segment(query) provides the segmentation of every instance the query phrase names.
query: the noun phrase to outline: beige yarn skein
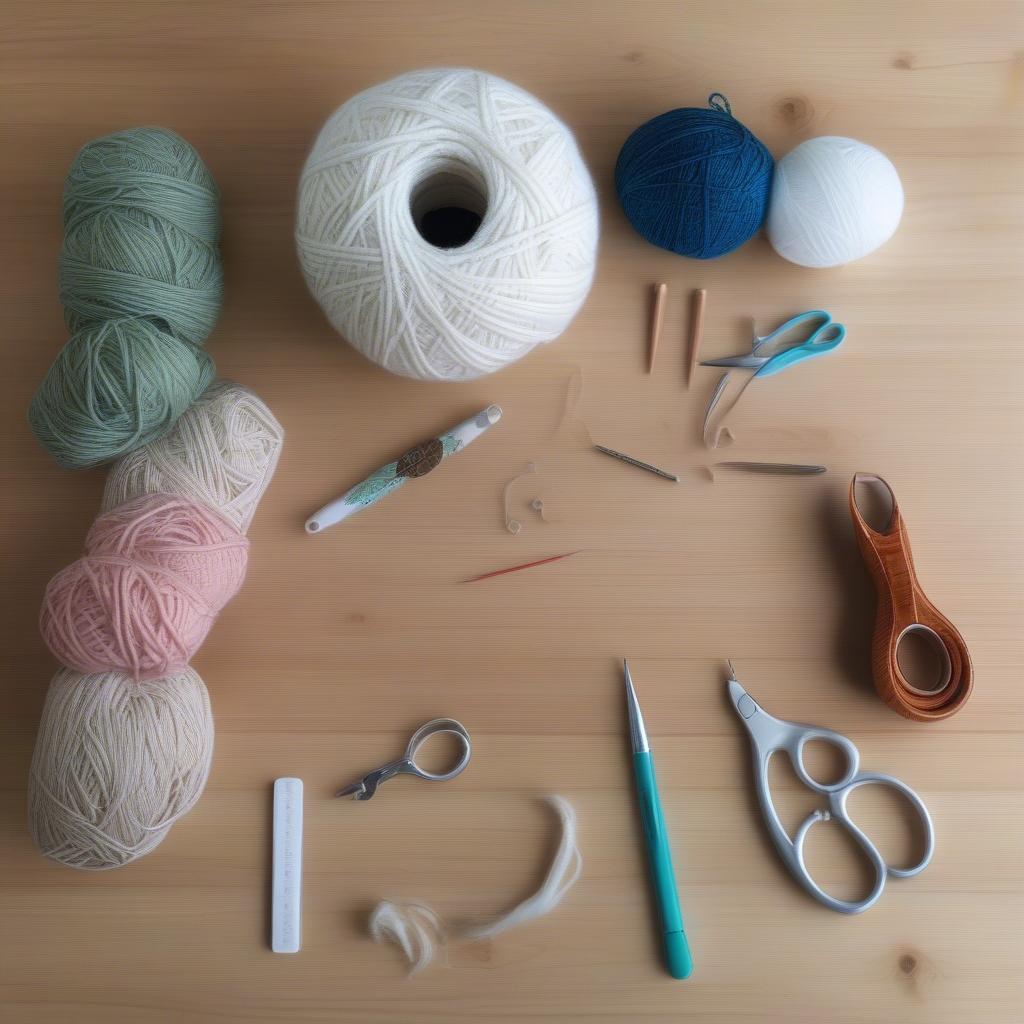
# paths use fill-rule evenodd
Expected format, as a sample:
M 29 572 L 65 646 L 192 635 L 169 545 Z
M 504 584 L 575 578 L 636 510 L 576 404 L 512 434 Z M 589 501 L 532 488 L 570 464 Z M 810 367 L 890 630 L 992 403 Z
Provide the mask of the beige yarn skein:
M 29 830 L 43 855 L 68 866 L 90 871 L 124 866 L 158 847 L 174 823 L 191 809 L 203 792 L 212 761 L 214 726 L 208 693 L 202 679 L 190 667 L 180 674 L 140 683 L 118 673 L 84 674 L 63 668 L 52 680 L 37 735 L 29 785 Z M 246 387 L 223 379 L 212 384 L 178 421 L 171 433 L 125 456 L 110 470 L 103 500 L 105 512 L 139 495 L 157 492 L 186 497 L 214 508 L 245 533 L 273 474 L 283 442 L 283 429 L 265 404 Z
M 58 672 L 50 685 L 37 737 L 29 783 L 29 827 L 36 845 L 45 856 L 68 866 L 92 871 L 118 867 L 147 854 L 160 843 L 176 820 L 189 811 L 203 792 L 213 755 L 214 727 L 207 689 L 197 673 L 189 668 L 179 675 L 140 683 L 120 674 L 84 675 L 66 668 Z
M 208 505 L 221 513 L 244 533 L 248 530 L 258 504 L 273 475 L 283 442 L 283 429 L 266 405 L 250 389 L 226 379 L 214 382 L 179 419 L 171 433 L 124 456 L 110 470 L 101 506 L 104 512 L 140 494 L 156 492 L 179 495 Z

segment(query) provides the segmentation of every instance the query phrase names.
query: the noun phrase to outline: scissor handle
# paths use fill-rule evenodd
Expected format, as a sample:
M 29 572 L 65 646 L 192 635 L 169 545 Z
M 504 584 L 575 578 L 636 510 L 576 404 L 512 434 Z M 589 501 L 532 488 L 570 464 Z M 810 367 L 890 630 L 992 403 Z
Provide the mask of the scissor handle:
M 806 890 L 826 907 L 847 914 L 858 914 L 870 908 L 881 896 L 888 876 L 909 877 L 921 872 L 929 863 L 934 851 L 934 828 L 927 808 L 915 791 L 898 779 L 881 773 L 861 772 L 840 788 L 829 790 L 829 812 L 816 810 L 807 817 L 798 830 L 792 842 L 791 870 Z M 889 866 L 875 845 L 850 817 L 846 805 L 849 796 L 855 789 L 868 784 L 890 785 L 904 795 L 915 809 L 922 821 L 925 838 L 925 851 L 920 861 L 911 868 L 900 868 Z M 804 856 L 806 837 L 815 822 L 835 819 L 851 834 L 875 868 L 875 881 L 869 894 L 860 901 L 847 901 L 836 898 L 821 888 L 809 873 Z
M 405 756 L 401 762 L 398 771 L 415 775 L 420 778 L 435 781 L 445 781 L 457 777 L 467 766 L 471 757 L 471 741 L 467 730 L 458 721 L 448 718 L 439 718 L 426 723 L 414 732 L 406 748 Z M 456 763 L 446 772 L 434 773 L 420 767 L 416 761 L 416 753 L 426 740 L 437 734 L 449 734 L 458 737 L 463 750 Z
M 808 358 L 826 353 L 839 346 L 845 338 L 846 330 L 843 324 L 833 321 L 830 314 L 823 310 L 811 310 L 793 317 L 768 335 L 755 337 L 752 351 L 756 355 L 761 355 L 762 348 L 796 327 L 810 320 L 822 320 L 821 324 L 802 343 L 777 352 L 768 357 L 768 361 L 756 372 L 755 376 L 768 377 Z
M 805 786 L 819 792 L 827 794 L 835 792 L 852 783 L 859 771 L 859 750 L 847 737 L 828 729 L 811 726 L 796 726 L 784 745 L 789 754 L 796 773 Z M 840 779 L 831 783 L 823 783 L 816 779 L 807 771 L 804 759 L 804 754 L 807 743 L 815 740 L 829 743 L 842 751 L 846 761 L 846 768 Z

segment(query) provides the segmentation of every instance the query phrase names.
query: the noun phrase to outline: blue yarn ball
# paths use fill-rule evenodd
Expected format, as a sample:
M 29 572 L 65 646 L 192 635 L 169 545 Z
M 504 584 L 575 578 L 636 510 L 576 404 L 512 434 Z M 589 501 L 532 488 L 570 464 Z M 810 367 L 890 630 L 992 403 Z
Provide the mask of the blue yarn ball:
M 774 162 L 768 150 L 745 126 L 735 119 L 725 98 L 715 92 L 709 99 L 710 109 L 680 108 L 657 116 L 634 130 L 621 149 L 615 171 L 615 184 L 621 206 L 635 229 L 650 243 L 681 255 L 702 259 L 716 258 L 737 248 L 757 233 L 766 219 Z

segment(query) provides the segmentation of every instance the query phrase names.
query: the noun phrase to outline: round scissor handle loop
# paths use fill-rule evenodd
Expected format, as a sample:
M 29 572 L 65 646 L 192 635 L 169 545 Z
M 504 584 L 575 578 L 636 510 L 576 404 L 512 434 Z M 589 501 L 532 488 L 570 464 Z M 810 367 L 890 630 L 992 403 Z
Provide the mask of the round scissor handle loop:
M 807 891 L 826 907 L 846 914 L 857 914 L 869 909 L 881 896 L 890 870 L 881 854 L 871 841 L 848 816 L 831 814 L 816 810 L 810 814 L 797 831 L 793 841 L 793 847 L 796 863 L 796 874 Z M 875 869 L 875 881 L 869 894 L 861 901 L 849 901 L 838 899 L 822 889 L 809 873 L 804 856 L 805 839 L 815 822 L 835 819 L 854 837 Z
M 924 838 L 924 853 L 917 864 L 909 868 L 893 867 L 885 863 L 887 873 L 895 877 L 910 877 L 924 870 L 929 864 L 934 852 L 935 838 L 932 820 L 925 804 L 914 790 L 897 778 L 881 773 L 863 772 L 843 788 L 830 797 L 832 815 L 858 832 L 860 831 L 849 816 L 846 807 L 847 798 L 854 790 L 864 785 L 875 784 L 889 786 L 902 794 L 916 811 L 921 821 Z
M 457 777 L 467 766 L 471 757 L 471 744 L 470 737 L 465 727 L 454 719 L 440 718 L 426 723 L 416 730 L 410 739 L 405 752 L 405 759 L 409 767 L 405 770 L 421 778 L 433 781 L 445 781 Z M 416 761 L 416 753 L 426 740 L 437 734 L 448 734 L 456 736 L 462 745 L 462 752 L 455 765 L 445 772 L 435 773 L 422 768 Z
M 794 744 L 789 750 L 796 773 L 802 782 L 811 789 L 823 793 L 835 793 L 852 783 L 859 771 L 859 752 L 855 745 L 846 737 L 830 730 L 807 727 L 801 729 L 795 736 Z M 840 749 L 844 754 L 846 761 L 846 769 L 840 779 L 831 783 L 823 783 L 813 778 L 807 770 L 804 761 L 804 752 L 807 743 L 815 740 L 820 740 Z

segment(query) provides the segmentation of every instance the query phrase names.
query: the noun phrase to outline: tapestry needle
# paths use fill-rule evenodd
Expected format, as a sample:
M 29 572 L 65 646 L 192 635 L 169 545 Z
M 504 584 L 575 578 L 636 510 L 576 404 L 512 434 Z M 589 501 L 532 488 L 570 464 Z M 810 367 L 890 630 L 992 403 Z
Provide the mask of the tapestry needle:
M 595 443 L 594 448 L 603 453 L 637 468 L 642 469 L 663 478 L 674 482 L 678 482 L 679 478 L 678 476 L 658 468 L 650 464 L 634 458 L 620 452 Z

